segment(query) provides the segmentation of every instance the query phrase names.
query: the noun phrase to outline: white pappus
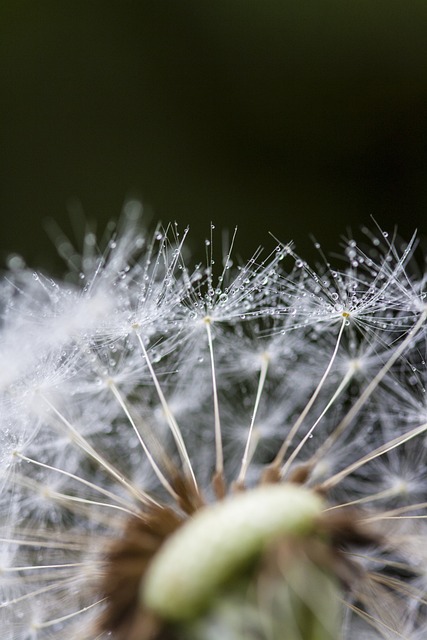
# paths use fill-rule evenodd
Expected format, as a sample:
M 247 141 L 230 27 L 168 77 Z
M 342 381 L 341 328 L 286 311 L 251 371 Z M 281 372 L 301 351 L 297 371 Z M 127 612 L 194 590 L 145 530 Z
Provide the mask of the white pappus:
M 193 640 L 210 640 L 224 635 L 231 640 L 280 640 L 286 627 L 288 640 L 421 639 L 427 634 L 426 471 L 426 324 L 425 277 L 414 267 L 415 236 L 405 245 L 380 233 L 378 238 L 367 232 L 367 246 L 361 249 L 353 239 L 346 243 L 342 266 L 311 267 L 295 254 L 293 246 L 279 243 L 265 259 L 259 250 L 246 264 L 233 265 L 231 251 L 216 265 L 211 233 L 207 264 L 190 268 L 183 236 L 174 225 L 148 234 L 130 219 L 101 252 L 91 233 L 81 259 L 68 250 L 70 271 L 62 283 L 16 263 L 4 277 L 0 290 L 1 329 L 0 340 L 0 622 L 2 640 Z

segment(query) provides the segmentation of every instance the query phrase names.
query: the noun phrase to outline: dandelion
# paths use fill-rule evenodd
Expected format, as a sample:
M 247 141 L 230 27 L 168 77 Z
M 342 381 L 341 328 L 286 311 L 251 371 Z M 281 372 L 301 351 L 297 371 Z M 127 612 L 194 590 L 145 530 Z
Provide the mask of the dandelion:
M 312 267 L 296 255 L 292 244 L 280 244 L 265 259 L 259 250 L 246 264 L 233 265 L 232 250 L 215 266 L 214 233 L 207 242 L 207 265 L 188 266 L 185 236 L 173 225 L 150 234 L 141 231 L 133 214 L 101 251 L 88 233 L 81 258 L 63 238 L 60 249 L 70 270 L 63 283 L 30 271 L 15 260 L 0 289 L 1 326 L 0 417 L 0 621 L 3 640 L 176 640 L 252 639 L 256 640 L 423 639 L 427 631 L 426 478 L 426 326 L 425 279 L 414 267 L 415 236 L 404 246 L 384 235 L 369 235 L 367 249 L 350 240 L 344 248 L 345 265 Z

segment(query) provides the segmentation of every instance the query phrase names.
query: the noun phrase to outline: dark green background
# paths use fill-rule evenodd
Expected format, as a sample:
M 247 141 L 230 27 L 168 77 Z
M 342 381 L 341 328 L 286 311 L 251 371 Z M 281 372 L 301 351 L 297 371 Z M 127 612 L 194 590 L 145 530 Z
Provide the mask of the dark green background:
M 371 215 L 389 232 L 397 224 L 406 237 L 416 225 L 424 234 L 427 193 L 427 1 L 360 0 L 308 1 L 235 0 L 47 1 L 2 0 L 0 7 L 0 122 L 1 136 L 0 195 L 2 259 L 13 250 L 24 255 L 29 264 L 53 267 L 55 252 L 43 226 L 46 218 L 55 218 L 68 234 L 83 232 L 80 210 L 102 230 L 108 219 L 117 217 L 126 197 L 142 197 L 149 217 L 191 226 L 193 247 L 202 246 L 212 219 L 218 228 L 239 226 L 238 249 L 245 256 L 260 243 L 270 246 L 269 230 L 285 242 L 293 237 L 302 253 L 310 252 L 310 232 L 328 249 L 334 248 L 348 227 L 372 226 Z

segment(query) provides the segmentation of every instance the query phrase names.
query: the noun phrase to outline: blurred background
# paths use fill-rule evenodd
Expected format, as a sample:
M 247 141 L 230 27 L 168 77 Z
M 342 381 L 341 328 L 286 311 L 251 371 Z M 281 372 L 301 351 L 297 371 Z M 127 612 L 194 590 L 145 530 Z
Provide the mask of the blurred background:
M 239 226 L 237 252 L 248 258 L 258 245 L 273 246 L 269 231 L 285 242 L 293 239 L 305 257 L 314 253 L 309 234 L 313 234 L 326 251 L 337 248 L 341 236 L 364 225 L 374 227 L 372 216 L 383 229 L 392 232 L 396 224 L 402 236 L 409 236 L 415 227 L 426 233 L 427 192 L 427 1 L 353 0 L 296 1 L 276 0 L 140 0 L 136 2 L 121 0 L 2 0 L 0 7 L 0 254 L 3 264 L 12 253 L 22 254 L 29 265 L 61 270 L 45 222 L 53 218 L 69 236 L 82 234 L 87 219 L 101 232 L 110 219 L 117 219 L 127 199 L 142 199 L 147 219 L 191 225 L 190 242 L 198 254 L 212 222 L 219 228 Z

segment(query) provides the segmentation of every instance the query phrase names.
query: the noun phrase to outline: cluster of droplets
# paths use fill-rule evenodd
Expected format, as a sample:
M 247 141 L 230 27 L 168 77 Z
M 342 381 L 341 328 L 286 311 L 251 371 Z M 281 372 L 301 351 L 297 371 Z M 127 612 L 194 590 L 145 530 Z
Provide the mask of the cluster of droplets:
M 398 566 L 400 620 L 381 619 L 380 603 L 374 607 L 353 594 L 344 608 L 343 637 L 422 638 L 426 628 L 424 605 L 427 586 L 427 560 L 422 542 L 425 535 L 427 411 L 425 394 L 426 352 L 424 276 L 410 274 L 415 238 L 401 248 L 386 236 L 370 236 L 370 247 L 362 250 L 352 239 L 345 244 L 343 267 L 334 267 L 326 260 L 315 270 L 295 254 L 292 245 L 280 244 L 264 259 L 259 251 L 245 264 L 233 265 L 231 250 L 215 265 L 213 231 L 207 243 L 207 264 L 190 268 L 185 257 L 186 232 L 180 235 L 175 225 L 146 236 L 138 228 L 133 215 L 124 228 L 99 252 L 94 234 L 87 235 L 81 257 L 63 237 L 59 249 L 70 270 L 64 283 L 28 270 L 16 259 L 1 285 L 0 456 L 0 625 L 3 640 L 94 639 L 93 624 L 105 604 L 95 591 L 103 569 L 101 551 L 118 536 L 127 517 L 162 502 L 179 509 L 170 476 L 171 468 L 180 468 L 209 502 L 217 499 L 210 479 L 216 475 L 226 487 L 256 485 L 266 468 L 274 468 L 285 481 L 300 467 L 307 466 L 307 486 L 318 486 L 328 493 L 333 509 L 345 504 L 363 504 L 374 521 L 383 521 L 395 535 L 389 558 L 366 555 L 363 562 L 372 573 Z

